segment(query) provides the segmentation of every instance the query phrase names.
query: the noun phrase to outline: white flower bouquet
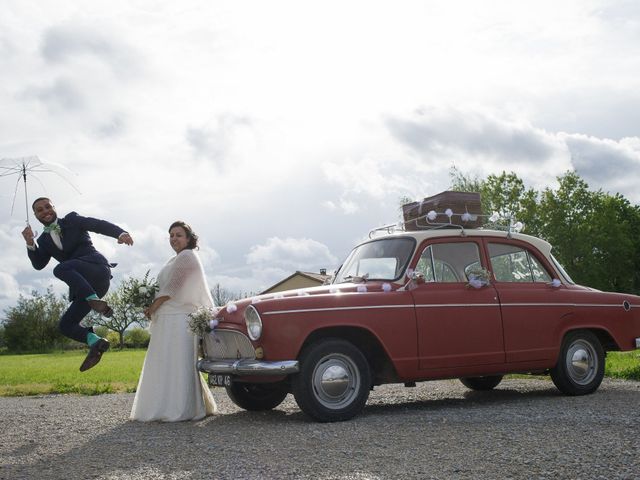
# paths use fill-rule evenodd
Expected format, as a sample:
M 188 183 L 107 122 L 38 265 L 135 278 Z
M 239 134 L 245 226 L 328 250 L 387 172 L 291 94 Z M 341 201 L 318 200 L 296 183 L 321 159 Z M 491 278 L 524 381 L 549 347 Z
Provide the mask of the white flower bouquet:
M 490 284 L 491 274 L 488 270 L 481 268 L 475 268 L 467 273 L 468 279 L 468 286 L 479 289 Z
M 189 315 L 188 329 L 196 336 L 203 337 L 208 333 L 212 333 L 218 324 L 218 320 L 215 318 L 218 312 L 217 309 L 210 307 L 200 307 Z
M 149 270 L 147 272 L 142 280 L 132 278 L 125 282 L 123 286 L 124 294 L 128 303 L 143 309 L 149 307 L 152 303 L 159 288 L 157 281 L 153 278 L 149 278 Z

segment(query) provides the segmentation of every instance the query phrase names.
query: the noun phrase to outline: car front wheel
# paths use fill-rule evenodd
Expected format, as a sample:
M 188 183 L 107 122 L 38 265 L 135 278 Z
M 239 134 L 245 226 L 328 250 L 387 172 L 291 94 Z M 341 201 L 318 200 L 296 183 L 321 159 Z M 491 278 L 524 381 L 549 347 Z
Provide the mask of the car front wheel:
M 349 342 L 340 339 L 328 338 L 319 341 L 306 348 L 300 356 L 300 372 L 294 375 L 292 379 L 292 391 L 296 401 L 303 412 L 320 422 L 331 422 L 348 420 L 359 413 L 363 408 L 367 400 L 371 386 L 371 375 L 369 365 L 365 357 L 359 349 Z
M 284 382 L 266 383 L 261 384 L 241 383 L 233 383 L 229 386 L 225 387 L 228 396 L 238 407 L 251 411 L 259 411 L 270 410 L 280 405 L 288 393 L 288 385 Z
M 604 376 L 605 360 L 604 350 L 598 339 L 591 331 L 577 331 L 567 334 L 564 338 L 557 364 L 551 371 L 551 378 L 558 389 L 566 395 L 582 395 L 594 392 L 599 386 Z
M 504 377 L 501 375 L 497 375 L 495 376 L 469 377 L 464 378 L 460 378 L 461 383 L 468 388 L 474 390 L 484 391 L 491 390 L 497 386 L 501 381 Z

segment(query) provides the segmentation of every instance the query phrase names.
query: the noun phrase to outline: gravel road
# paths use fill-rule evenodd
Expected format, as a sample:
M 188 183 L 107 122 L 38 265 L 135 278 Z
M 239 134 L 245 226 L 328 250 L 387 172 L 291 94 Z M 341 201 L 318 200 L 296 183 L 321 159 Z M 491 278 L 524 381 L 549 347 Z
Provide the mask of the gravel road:
M 255 413 L 241 410 L 231 403 L 222 389 L 213 389 L 221 413 L 199 422 L 141 424 L 127 420 L 133 394 L 90 396 L 61 395 L 0 399 L 0 479 L 67 479 L 284 479 L 495 478 L 640 479 L 640 383 L 605 379 L 597 394 L 581 397 L 562 397 L 550 381 L 535 379 L 508 379 L 492 392 L 471 392 L 456 381 L 425 382 L 412 389 L 395 384 L 375 388 L 363 413 L 347 423 L 315 424 L 299 411 L 291 395 L 275 411 Z

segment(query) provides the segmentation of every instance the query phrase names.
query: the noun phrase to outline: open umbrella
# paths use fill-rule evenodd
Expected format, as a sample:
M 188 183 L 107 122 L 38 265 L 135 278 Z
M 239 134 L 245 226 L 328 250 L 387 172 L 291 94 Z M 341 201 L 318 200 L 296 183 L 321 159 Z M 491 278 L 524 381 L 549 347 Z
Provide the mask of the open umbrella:
M 28 156 L 30 157 L 7 158 L 0 159 L 0 177 L 5 177 L 16 176 L 16 183 L 13 198 L 11 211 L 12 215 L 19 186 L 21 179 L 24 185 L 24 191 L 26 215 L 26 222 L 29 226 L 29 211 L 27 185 L 27 179 L 35 179 L 44 189 L 44 185 L 38 175 L 42 173 L 48 173 L 53 174 L 60 178 L 70 185 L 73 189 L 80 193 L 69 178 L 75 174 L 67 168 L 60 164 L 48 162 L 44 163 L 36 156 Z

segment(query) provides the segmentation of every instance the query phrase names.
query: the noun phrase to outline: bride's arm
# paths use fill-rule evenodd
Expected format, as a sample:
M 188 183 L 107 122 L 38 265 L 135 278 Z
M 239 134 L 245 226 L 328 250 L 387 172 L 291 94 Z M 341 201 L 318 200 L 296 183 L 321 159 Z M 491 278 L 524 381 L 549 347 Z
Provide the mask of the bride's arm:
M 177 256 L 174 261 L 168 274 L 167 281 L 163 283 L 158 293 L 158 297 L 166 296 L 170 297 L 173 301 L 183 304 L 187 304 L 200 305 L 200 291 L 206 288 L 206 282 L 200 262 L 196 254 L 193 250 L 183 250 Z
M 170 296 L 166 295 L 155 298 L 154 300 L 150 306 L 144 310 L 144 315 L 148 318 L 150 319 L 151 317 L 158 309 L 162 304 L 171 298 Z

